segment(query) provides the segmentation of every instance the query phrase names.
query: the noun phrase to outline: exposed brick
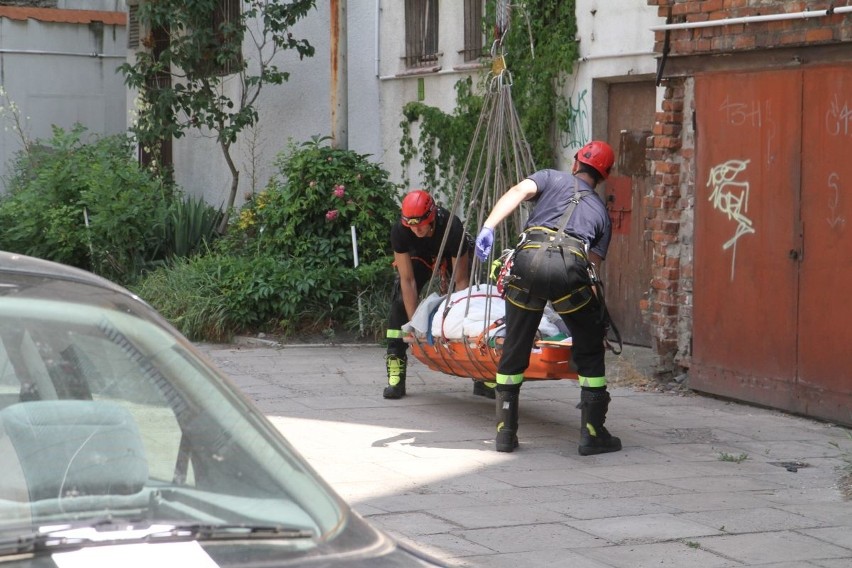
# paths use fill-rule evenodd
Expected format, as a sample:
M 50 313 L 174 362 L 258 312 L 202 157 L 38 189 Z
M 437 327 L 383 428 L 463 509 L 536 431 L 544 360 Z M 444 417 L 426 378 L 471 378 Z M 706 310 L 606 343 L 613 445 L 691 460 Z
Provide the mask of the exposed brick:
M 675 112 L 682 113 L 683 109 L 683 99 L 677 99 L 673 98 L 671 99 L 667 99 L 663 101 L 661 106 L 663 111 L 671 111 Z
M 658 290 L 674 290 L 677 286 L 677 281 L 670 279 L 658 278 L 654 278 L 651 282 L 651 288 Z
M 714 12 L 723 9 L 725 6 L 725 0 L 705 0 L 702 2 L 700 7 L 702 12 Z
M 669 235 L 678 235 L 680 228 L 680 221 L 663 221 L 663 226 L 662 231 Z
M 748 35 L 739 35 L 734 38 L 734 49 L 753 49 L 755 46 L 755 40 L 754 36 Z
M 830 41 L 834 39 L 834 28 L 830 27 L 822 27 L 824 28 L 810 29 L 805 34 L 805 38 L 806 42 L 811 43 L 827 41 Z
M 679 138 L 669 137 L 659 137 L 655 139 L 655 146 L 666 148 L 673 150 L 680 148 L 681 144 L 681 140 Z
M 657 306 L 657 313 L 662 315 L 665 319 L 665 321 L 672 321 L 673 316 L 677 316 L 680 311 L 679 305 L 661 304 Z
M 788 32 L 787 32 L 780 36 L 777 44 L 786 45 L 796 45 L 804 43 L 806 40 L 806 30 L 793 30 Z
M 659 243 L 664 243 L 668 244 L 672 243 L 677 242 L 678 238 L 676 234 L 668 234 L 664 232 L 656 231 L 652 233 L 652 241 Z
M 668 174 L 663 176 L 663 183 L 667 185 L 671 185 L 673 186 L 679 183 L 680 178 L 679 174 Z
M 678 163 L 670 162 L 660 162 L 657 166 L 657 173 L 680 173 L 680 166 Z
M 656 290 L 656 300 L 661 303 L 666 304 L 676 304 L 676 299 L 675 294 L 669 291 L 663 290 Z

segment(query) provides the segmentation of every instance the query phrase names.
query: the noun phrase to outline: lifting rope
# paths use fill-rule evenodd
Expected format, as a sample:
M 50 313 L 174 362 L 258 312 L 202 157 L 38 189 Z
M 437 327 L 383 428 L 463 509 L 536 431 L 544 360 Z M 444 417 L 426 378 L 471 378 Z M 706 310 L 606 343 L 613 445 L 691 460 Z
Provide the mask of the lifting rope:
M 512 75 L 507 67 L 503 42 L 510 25 L 510 7 L 507 0 L 498 0 L 493 43 L 491 47 L 492 65 L 486 80 L 482 107 L 450 211 L 457 212 L 466 204 L 467 226 L 479 227 L 502 195 L 509 189 L 536 169 L 530 146 L 526 141 L 512 96 Z M 454 279 L 450 278 L 446 297 L 435 309 L 442 312 L 442 327 L 452 306 L 464 304 L 464 315 L 468 316 L 473 296 L 486 296 L 485 315 L 479 331 L 468 340 L 459 341 L 447 340 L 429 333 L 426 342 L 415 336 L 410 340 L 415 356 L 432 368 L 452 375 L 492 380 L 498 363 L 501 339 L 492 334 L 502 321 L 492 316 L 492 298 L 501 298 L 496 285 L 488 280 L 493 258 L 499 258 L 504 251 L 513 249 L 528 214 L 527 204 L 523 204 L 496 228 L 491 255 L 484 265 L 470 252 L 472 259 L 470 284 L 463 302 L 453 298 Z M 569 366 L 570 349 L 567 344 L 543 346 L 537 357 L 533 356 L 526 377 L 543 379 L 576 378 Z M 423 296 L 428 297 L 440 263 L 436 263 L 432 278 Z M 443 256 L 449 234 L 446 230 L 437 257 Z M 461 252 L 461 244 L 456 256 Z

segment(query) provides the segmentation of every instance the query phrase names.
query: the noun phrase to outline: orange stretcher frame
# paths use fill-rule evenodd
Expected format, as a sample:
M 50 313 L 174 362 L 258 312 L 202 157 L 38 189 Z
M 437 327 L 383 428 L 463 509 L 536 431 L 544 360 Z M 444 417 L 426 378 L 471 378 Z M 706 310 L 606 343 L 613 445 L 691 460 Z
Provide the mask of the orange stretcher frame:
M 500 357 L 500 348 L 503 338 L 496 338 L 494 346 L 487 345 L 484 341 L 474 338 L 454 340 L 439 338 L 434 338 L 432 344 L 412 334 L 404 338 L 416 358 L 433 370 L 456 376 L 488 381 L 494 380 Z M 525 380 L 549 380 L 570 379 L 577 380 L 577 374 L 571 365 L 571 344 L 566 342 L 537 341 L 531 354 L 529 366 L 524 374 Z

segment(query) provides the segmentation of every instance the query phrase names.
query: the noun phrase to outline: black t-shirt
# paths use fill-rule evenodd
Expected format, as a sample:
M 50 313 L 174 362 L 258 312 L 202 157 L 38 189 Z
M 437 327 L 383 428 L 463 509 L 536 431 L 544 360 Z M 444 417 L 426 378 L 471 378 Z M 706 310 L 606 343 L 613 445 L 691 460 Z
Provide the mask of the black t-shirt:
M 430 260 L 436 259 L 446 230 L 449 223 L 449 234 L 443 255 L 444 259 L 450 259 L 455 257 L 459 251 L 459 244 L 462 243 L 461 256 L 469 250 L 469 243 L 465 235 L 464 227 L 458 217 L 450 214 L 447 210 L 439 206 L 436 211 L 435 230 L 431 236 L 418 238 L 409 227 L 402 224 L 401 220 L 393 225 L 391 231 L 391 244 L 395 253 L 408 253 L 412 256 Z
M 525 227 L 539 226 L 554 229 L 558 227 L 560 218 L 568 206 L 569 200 L 576 190 L 581 191 L 585 190 L 593 192 L 581 199 L 565 228 L 565 232 L 580 239 L 588 245 L 590 251 L 605 259 L 611 239 L 611 221 L 604 202 L 589 185 L 568 172 L 550 169 L 545 169 L 534 173 L 527 177 L 536 183 L 537 193 L 530 201 L 534 206 Z

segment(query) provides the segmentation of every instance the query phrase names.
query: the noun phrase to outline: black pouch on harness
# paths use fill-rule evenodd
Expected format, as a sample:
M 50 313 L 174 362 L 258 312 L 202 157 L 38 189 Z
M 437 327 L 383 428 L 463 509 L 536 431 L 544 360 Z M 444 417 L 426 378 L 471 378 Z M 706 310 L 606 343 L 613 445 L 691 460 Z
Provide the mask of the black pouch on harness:
M 559 314 L 565 314 L 573 312 L 582 308 L 590 302 L 593 296 L 592 290 L 590 286 L 584 286 L 556 300 L 552 301 L 552 305 L 555 311 Z
M 548 300 L 542 298 L 536 297 L 531 294 L 529 290 L 521 287 L 515 283 L 510 283 L 505 289 L 505 300 L 520 308 L 534 311 L 543 310 Z

